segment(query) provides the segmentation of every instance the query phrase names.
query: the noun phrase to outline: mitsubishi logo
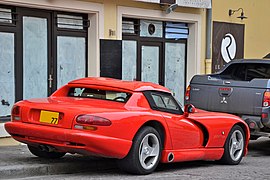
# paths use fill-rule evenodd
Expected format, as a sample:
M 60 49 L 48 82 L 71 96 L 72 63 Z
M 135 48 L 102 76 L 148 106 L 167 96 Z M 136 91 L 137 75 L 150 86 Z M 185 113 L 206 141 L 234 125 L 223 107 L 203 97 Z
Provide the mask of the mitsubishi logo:
M 227 104 L 227 102 L 226 97 L 222 97 L 224 98 L 219 102 L 222 104 Z

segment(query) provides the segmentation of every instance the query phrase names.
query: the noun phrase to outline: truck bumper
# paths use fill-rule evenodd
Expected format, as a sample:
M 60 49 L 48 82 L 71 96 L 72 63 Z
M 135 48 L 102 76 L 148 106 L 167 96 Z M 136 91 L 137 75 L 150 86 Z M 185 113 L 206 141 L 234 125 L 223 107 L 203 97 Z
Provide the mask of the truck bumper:
M 248 115 L 244 115 L 240 117 L 247 123 L 247 124 L 251 130 L 260 131 L 260 129 L 264 127 L 264 123 L 263 125 L 262 120 L 260 116 L 252 116 Z
M 262 110 L 262 114 L 261 121 L 264 126 L 270 128 L 270 107 L 263 107 Z

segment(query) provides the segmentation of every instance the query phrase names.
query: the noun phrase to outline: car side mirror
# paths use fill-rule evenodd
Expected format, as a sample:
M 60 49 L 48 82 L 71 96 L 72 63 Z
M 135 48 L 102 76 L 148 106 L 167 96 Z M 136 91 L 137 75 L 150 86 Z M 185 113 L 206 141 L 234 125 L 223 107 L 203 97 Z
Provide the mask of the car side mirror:
M 195 106 L 191 104 L 187 104 L 186 106 L 185 104 L 184 110 L 184 114 L 187 118 L 188 117 L 190 113 L 195 113 L 196 111 L 196 110 Z

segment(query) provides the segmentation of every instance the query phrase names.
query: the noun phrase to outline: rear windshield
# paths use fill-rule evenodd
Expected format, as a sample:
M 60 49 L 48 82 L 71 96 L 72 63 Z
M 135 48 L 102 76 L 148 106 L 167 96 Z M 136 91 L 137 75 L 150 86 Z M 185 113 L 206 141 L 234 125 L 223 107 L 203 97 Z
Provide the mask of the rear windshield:
M 126 102 L 127 102 L 131 95 L 132 94 L 124 92 L 118 91 L 113 91 L 97 89 L 86 88 L 78 87 L 72 87 L 74 88 L 70 88 L 68 95 L 70 97 L 71 97 L 90 98 L 106 100 L 121 102 L 125 103 Z
M 223 71 L 220 75 L 223 79 L 231 79 L 243 81 L 250 81 L 255 78 L 268 79 L 270 78 L 270 64 L 266 64 L 246 63 L 244 64 L 233 64 Z

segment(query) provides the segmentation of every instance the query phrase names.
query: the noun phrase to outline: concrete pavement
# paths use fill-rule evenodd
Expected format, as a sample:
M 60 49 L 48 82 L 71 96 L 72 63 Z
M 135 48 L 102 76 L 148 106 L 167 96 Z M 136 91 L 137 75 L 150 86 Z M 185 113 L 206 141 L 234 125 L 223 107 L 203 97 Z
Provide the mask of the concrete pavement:
M 97 179 L 172 179 L 209 179 L 214 180 L 218 179 L 222 180 L 241 179 L 270 179 L 269 167 L 270 157 L 270 142 L 269 138 L 261 138 L 255 141 L 250 141 L 249 146 L 249 156 L 244 158 L 240 165 L 236 166 L 225 166 L 217 164 L 213 162 L 193 162 L 177 163 L 161 165 L 153 175 L 143 176 L 131 176 L 122 172 L 117 168 L 115 160 L 89 157 L 78 155 L 72 155 L 68 154 L 60 159 L 52 160 L 39 158 L 32 155 L 28 150 L 26 145 L 0 147 L 0 179 L 10 179 L 14 178 L 35 179 Z
M 0 179 L 20 178 L 25 177 L 36 176 L 53 175 L 62 174 L 83 172 L 90 171 L 98 171 L 102 167 L 103 171 L 104 168 L 111 169 L 116 167 L 116 164 L 114 160 L 103 159 L 101 158 L 87 157 L 79 155 L 74 155 L 66 154 L 63 158 L 55 160 L 43 159 L 36 157 L 29 152 L 26 145 L 18 145 L 16 146 L 12 146 L 0 147 Z
M 1 137 L 0 140 L 0 147 L 3 146 L 13 146 L 20 145 L 20 143 L 12 138 L 10 137 Z

